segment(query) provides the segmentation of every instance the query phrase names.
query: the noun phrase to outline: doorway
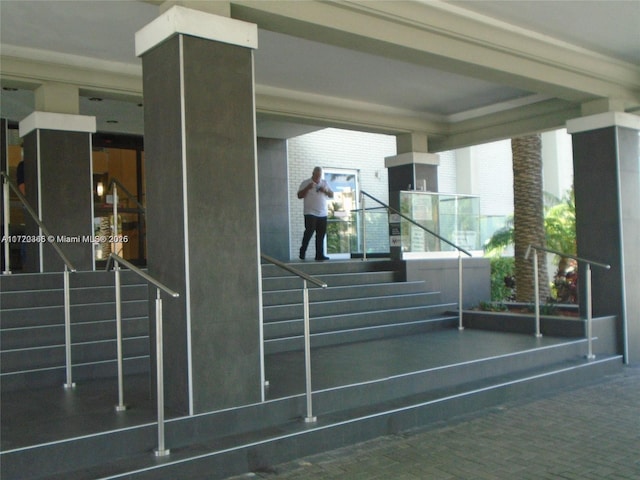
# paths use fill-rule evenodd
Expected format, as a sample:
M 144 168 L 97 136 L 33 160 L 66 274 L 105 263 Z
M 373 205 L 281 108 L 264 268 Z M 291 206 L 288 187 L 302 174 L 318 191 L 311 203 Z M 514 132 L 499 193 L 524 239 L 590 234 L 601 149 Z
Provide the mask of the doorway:
M 141 137 L 119 135 L 95 134 L 93 138 L 94 225 L 95 238 L 111 238 L 117 226 L 119 242 L 96 242 L 94 256 L 97 267 L 105 263 L 110 253 L 114 252 L 129 261 L 140 266 L 146 265 L 146 231 L 145 224 L 144 157 L 143 142 Z M 117 182 L 118 213 L 115 225 L 113 215 L 113 182 Z
M 357 225 L 358 217 L 355 212 L 358 208 L 358 194 L 359 190 L 358 177 L 358 170 L 352 170 L 328 168 L 323 168 L 324 177 L 334 194 L 328 205 L 328 220 L 325 250 L 331 259 L 346 259 L 351 258 L 351 253 L 358 244 L 357 239 L 358 230 Z

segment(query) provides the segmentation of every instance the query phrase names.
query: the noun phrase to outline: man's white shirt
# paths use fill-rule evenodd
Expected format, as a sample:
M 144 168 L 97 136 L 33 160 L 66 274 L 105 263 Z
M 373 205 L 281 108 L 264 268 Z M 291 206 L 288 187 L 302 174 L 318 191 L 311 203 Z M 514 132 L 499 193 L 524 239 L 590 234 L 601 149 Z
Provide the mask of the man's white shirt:
M 313 215 L 319 217 L 325 217 L 328 215 L 327 202 L 327 195 L 318 189 L 322 188 L 325 190 L 330 190 L 326 180 L 322 179 L 312 187 L 307 193 L 304 199 L 303 213 Z M 307 179 L 301 183 L 298 191 L 305 189 L 310 183 L 314 183 L 312 179 Z

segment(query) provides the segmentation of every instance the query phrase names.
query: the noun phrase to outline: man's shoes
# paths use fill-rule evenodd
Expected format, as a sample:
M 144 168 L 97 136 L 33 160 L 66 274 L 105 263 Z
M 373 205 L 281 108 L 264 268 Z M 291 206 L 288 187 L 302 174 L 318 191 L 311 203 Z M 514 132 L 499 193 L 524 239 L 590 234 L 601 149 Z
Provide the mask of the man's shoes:
M 305 251 L 301 248 L 299 252 L 299 259 L 301 260 L 305 260 Z
M 326 256 L 322 256 L 320 257 L 316 257 L 315 260 L 318 261 L 322 261 L 329 260 L 330 258 Z

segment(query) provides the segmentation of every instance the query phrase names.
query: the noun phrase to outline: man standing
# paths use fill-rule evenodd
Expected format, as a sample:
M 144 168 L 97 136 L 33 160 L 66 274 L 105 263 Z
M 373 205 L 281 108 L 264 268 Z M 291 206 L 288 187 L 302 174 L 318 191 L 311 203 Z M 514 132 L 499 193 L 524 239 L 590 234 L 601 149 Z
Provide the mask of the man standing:
M 311 238 L 315 231 L 316 239 L 315 237 L 316 252 L 315 261 L 322 261 L 330 259 L 324 255 L 324 238 L 326 234 L 328 209 L 327 211 L 327 198 L 333 198 L 334 193 L 322 177 L 322 169 L 319 167 L 315 167 L 311 178 L 302 182 L 298 190 L 297 195 L 299 199 L 304 199 L 304 207 L 305 229 L 299 255 L 300 260 L 304 260 L 306 251 Z

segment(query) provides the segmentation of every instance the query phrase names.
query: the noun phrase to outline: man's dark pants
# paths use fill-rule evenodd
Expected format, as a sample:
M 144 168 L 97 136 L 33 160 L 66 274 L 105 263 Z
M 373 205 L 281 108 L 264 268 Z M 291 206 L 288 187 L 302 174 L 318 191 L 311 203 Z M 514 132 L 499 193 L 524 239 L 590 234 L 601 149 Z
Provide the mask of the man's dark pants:
M 305 230 L 300 251 L 300 257 L 304 257 L 310 240 L 315 232 L 316 237 L 315 239 L 316 251 L 316 259 L 320 259 L 324 257 L 324 238 L 326 234 L 327 226 L 327 217 L 318 217 L 313 215 L 305 214 Z

